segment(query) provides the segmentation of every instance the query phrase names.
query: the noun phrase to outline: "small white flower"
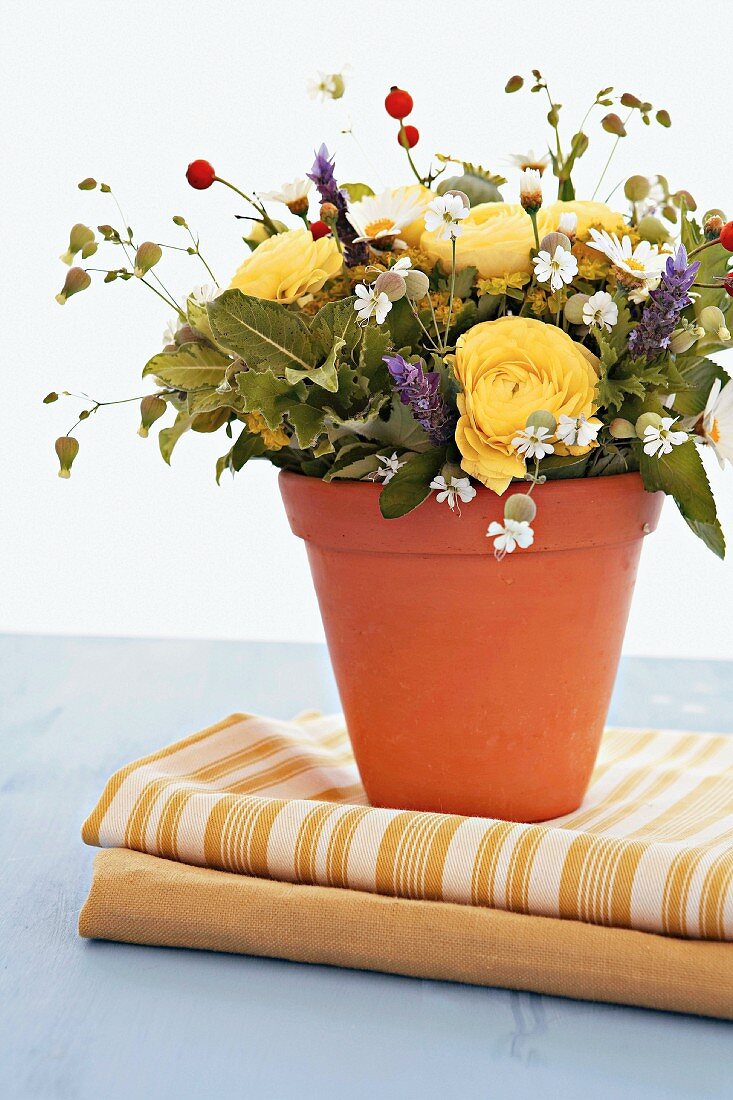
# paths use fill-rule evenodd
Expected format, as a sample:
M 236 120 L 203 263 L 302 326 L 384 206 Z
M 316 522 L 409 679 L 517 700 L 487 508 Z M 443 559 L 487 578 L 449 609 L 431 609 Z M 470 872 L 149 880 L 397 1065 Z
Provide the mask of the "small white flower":
M 559 245 L 552 256 L 547 250 L 542 250 L 534 257 L 535 275 L 538 282 L 549 282 L 552 291 L 557 291 L 567 284 L 571 283 L 578 271 L 578 265 L 577 260 L 571 252 Z
M 459 223 L 469 215 L 469 208 L 458 195 L 447 194 L 442 196 L 438 196 L 429 203 L 425 211 L 424 219 L 426 231 L 435 233 L 438 239 L 447 240 L 454 240 L 462 233 L 462 228 Z
M 388 269 L 400 273 L 404 273 L 412 268 L 412 260 L 408 255 L 399 259 Z
M 504 162 L 509 166 L 515 167 L 521 170 L 534 169 L 541 175 L 550 162 L 550 158 L 549 154 L 537 154 L 532 148 L 523 154 L 508 154 Z
M 163 333 L 163 344 L 166 346 L 175 343 L 176 336 L 183 323 L 179 315 L 177 313 L 169 320 Z
M 202 305 L 214 300 L 220 292 L 216 287 L 210 284 L 204 284 L 193 289 L 190 293 L 188 297 L 196 304 Z
M 368 477 L 373 480 L 382 480 L 386 486 L 395 474 L 405 463 L 399 461 L 397 454 L 394 451 L 391 457 L 381 455 L 377 455 L 378 461 L 383 464 Z
M 590 327 L 594 325 L 610 331 L 618 320 L 618 307 L 609 293 L 604 291 L 598 291 L 587 299 L 582 308 L 583 323 Z
M 566 234 L 571 240 L 574 240 L 577 230 L 578 216 L 574 213 L 562 213 L 559 218 L 558 231 Z
M 542 426 L 531 426 L 520 431 L 512 440 L 512 446 L 521 454 L 530 459 L 536 458 L 541 459 L 554 452 L 554 446 L 548 441 L 552 434 L 549 428 Z
M 355 286 L 356 301 L 353 306 L 359 317 L 359 323 L 363 325 L 367 323 L 370 318 L 374 316 L 377 324 L 381 326 L 392 307 L 392 303 L 385 293 L 376 290 L 374 286 L 370 287 L 362 283 Z
M 307 84 L 308 95 L 312 99 L 319 99 L 322 103 L 329 99 L 334 100 L 340 99 L 343 95 L 345 90 L 345 83 L 344 76 L 349 66 L 345 66 L 341 72 L 329 74 L 319 72 L 316 78 L 309 80 Z
M 538 207 L 542 205 L 542 180 L 540 171 L 534 168 L 524 168 L 520 174 L 519 188 L 520 194 L 520 202 L 525 208 L 530 207 Z
M 628 289 L 628 297 L 631 302 L 638 305 L 643 305 L 648 299 L 651 291 L 656 289 L 661 281 L 661 275 L 642 283 L 636 284 Z
M 676 421 L 675 417 L 662 418 L 660 426 L 649 425 L 645 428 L 643 439 L 643 449 L 646 455 L 659 457 L 671 453 L 674 447 L 687 441 L 688 437 L 687 433 L 683 431 L 671 431 L 672 426 Z
M 295 213 L 305 213 L 308 208 L 308 198 L 312 185 L 312 180 L 299 178 L 291 182 L 284 183 L 279 191 L 263 192 L 260 197 L 267 200 L 281 202 Z
M 711 445 L 722 469 L 724 469 L 726 460 L 733 464 L 733 382 L 729 381 L 723 387 L 720 379 L 716 379 L 711 389 L 698 429 L 704 440 Z
M 660 254 L 658 247 L 645 240 L 639 241 L 634 248 L 627 234 L 620 241 L 617 235 L 591 228 L 590 233 L 592 240 L 588 242 L 589 246 L 603 253 L 631 285 L 650 283 L 655 280 L 658 285 L 662 269 L 666 261 L 666 256 Z
M 558 440 L 568 446 L 588 447 L 596 439 L 601 427 L 601 423 L 589 421 L 582 413 L 579 417 L 571 417 L 563 414 L 559 416 L 556 434 Z
M 476 489 L 472 486 L 468 477 L 464 478 L 451 477 L 449 485 L 442 474 L 435 477 L 429 487 L 437 492 L 436 500 L 439 504 L 447 500 L 450 510 L 455 510 L 458 502 L 469 503 L 476 495 Z
M 529 522 L 525 520 L 519 521 L 505 518 L 503 524 L 495 520 L 490 524 L 487 531 L 487 537 L 493 537 L 496 557 L 502 557 L 507 553 L 511 553 L 518 547 L 523 549 L 532 545 L 534 538 L 534 532 Z

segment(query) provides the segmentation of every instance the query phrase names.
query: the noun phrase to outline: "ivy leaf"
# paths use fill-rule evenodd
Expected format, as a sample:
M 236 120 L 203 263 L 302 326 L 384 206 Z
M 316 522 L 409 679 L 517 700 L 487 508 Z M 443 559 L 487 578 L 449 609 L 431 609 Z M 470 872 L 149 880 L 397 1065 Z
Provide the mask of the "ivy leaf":
M 379 498 L 380 511 L 385 519 L 400 518 L 419 506 L 431 494 L 430 483 L 439 473 L 445 461 L 445 449 L 441 448 L 414 455 L 404 464 L 384 487 Z
M 270 370 L 247 370 L 239 373 L 236 380 L 239 391 L 244 400 L 244 411 L 261 413 L 269 427 L 274 430 L 280 426 L 283 417 L 291 408 L 296 407 L 305 402 L 306 393 L 304 385 L 294 386 L 279 378 Z
M 669 454 L 653 457 L 640 452 L 640 471 L 647 491 L 652 492 L 660 490 L 673 497 L 683 517 L 692 530 L 720 558 L 725 557 L 725 540 L 718 520 L 715 502 L 700 455 L 694 442 L 690 440 L 675 447 Z
M 318 357 L 315 343 L 302 317 L 281 304 L 246 295 L 238 290 L 228 290 L 207 305 L 209 319 L 214 336 L 218 343 L 241 357 L 251 370 L 267 369 L 274 374 L 283 374 L 288 367 L 306 371 L 314 368 Z
M 207 386 L 217 386 L 223 381 L 226 369 L 231 363 L 230 358 L 220 350 L 203 343 L 186 343 L 172 352 L 161 352 L 151 358 L 143 370 L 143 377 L 151 375 L 159 379 L 165 384 L 181 390 L 191 390 Z

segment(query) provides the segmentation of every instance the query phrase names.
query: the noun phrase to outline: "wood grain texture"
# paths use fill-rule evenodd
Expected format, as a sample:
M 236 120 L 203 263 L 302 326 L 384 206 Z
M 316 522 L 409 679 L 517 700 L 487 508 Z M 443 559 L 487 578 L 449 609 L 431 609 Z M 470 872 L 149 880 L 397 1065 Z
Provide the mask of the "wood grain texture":
M 92 854 L 79 840 L 79 827 L 107 777 L 121 764 L 242 707 L 284 718 L 307 706 L 334 710 L 338 703 L 322 647 L 282 644 L 14 637 L 0 638 L 0 1094 L 10 1100 L 188 1098 L 217 1096 L 320 1097 L 562 1096 L 566 1100 L 592 1095 L 654 1098 L 729 1095 L 730 1024 L 653 1012 L 566 1001 L 557 998 L 213 953 L 82 942 L 76 934 L 76 919 L 87 890 Z M 609 721 L 618 724 L 733 732 L 733 663 L 624 660 Z

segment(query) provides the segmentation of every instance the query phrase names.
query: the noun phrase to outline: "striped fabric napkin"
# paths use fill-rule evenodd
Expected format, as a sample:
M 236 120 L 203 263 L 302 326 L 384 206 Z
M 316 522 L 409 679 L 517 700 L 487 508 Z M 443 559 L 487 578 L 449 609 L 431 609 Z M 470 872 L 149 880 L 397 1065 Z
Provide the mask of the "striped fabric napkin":
M 581 810 L 548 823 L 531 825 L 430 813 L 372 808 L 366 803 L 342 718 L 307 713 L 290 722 L 240 714 L 120 769 L 110 780 L 81 833 L 86 843 L 107 847 L 123 847 L 185 863 L 293 883 L 319 884 L 414 899 L 431 899 L 700 939 L 733 940 L 733 737 L 672 732 L 608 730 L 590 788 Z

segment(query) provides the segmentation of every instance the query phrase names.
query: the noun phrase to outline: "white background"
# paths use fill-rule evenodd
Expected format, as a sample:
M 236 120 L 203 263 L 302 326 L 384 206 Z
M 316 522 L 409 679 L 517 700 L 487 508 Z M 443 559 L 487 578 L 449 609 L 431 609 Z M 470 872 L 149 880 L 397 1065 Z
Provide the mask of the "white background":
M 504 153 L 543 145 L 545 105 L 539 96 L 502 94 L 507 76 L 537 66 L 546 74 L 572 131 L 600 85 L 613 83 L 670 110 L 673 129 L 635 127 L 612 168 L 603 192 L 632 172 L 665 172 L 672 186 L 690 189 L 702 207 L 733 205 L 724 66 L 714 52 L 728 12 L 721 2 L 667 3 L 659 20 L 639 2 L 469 3 L 342 2 L 336 5 L 150 2 L 6 5 L 2 41 L 3 162 L 1 172 L 3 350 L 0 488 L 0 628 L 8 631 L 313 640 L 323 637 L 304 552 L 287 528 L 272 469 L 258 462 L 216 488 L 213 461 L 229 447 L 223 435 L 183 437 L 169 469 L 158 456 L 156 438 L 138 439 L 136 404 L 102 411 L 79 431 L 81 449 L 70 482 L 57 479 L 53 440 L 75 421 L 78 401 L 40 404 L 46 391 L 67 389 L 105 399 L 141 394 L 140 368 L 159 347 L 167 310 L 139 283 L 97 285 L 61 308 L 53 301 L 67 271 L 56 257 L 66 248 L 70 224 L 120 223 L 109 196 L 77 191 L 76 182 L 89 174 L 112 184 L 139 239 L 185 243 L 169 219 L 180 212 L 200 231 L 204 251 L 223 282 L 244 257 L 237 197 L 219 187 L 194 193 L 183 178 L 187 162 L 201 156 L 244 189 L 268 190 L 306 171 L 321 140 L 337 151 L 338 178 L 391 186 L 409 180 L 382 97 L 394 82 L 412 91 L 422 141 L 415 152 L 421 165 L 431 151 L 450 152 L 499 170 Z M 693 537 L 668 502 L 659 532 L 646 543 L 626 651 L 644 654 L 733 658 L 733 558 L 723 566 Z M 313 105 L 304 93 L 308 76 L 351 63 L 346 98 L 337 104 Z M 203 280 L 194 260 L 170 252 L 161 273 L 179 295 Z M 612 139 L 596 128 L 576 182 L 591 191 Z M 733 473 L 724 478 L 710 468 L 729 538 L 733 541 Z M 338 133 L 351 122 L 358 141 Z

